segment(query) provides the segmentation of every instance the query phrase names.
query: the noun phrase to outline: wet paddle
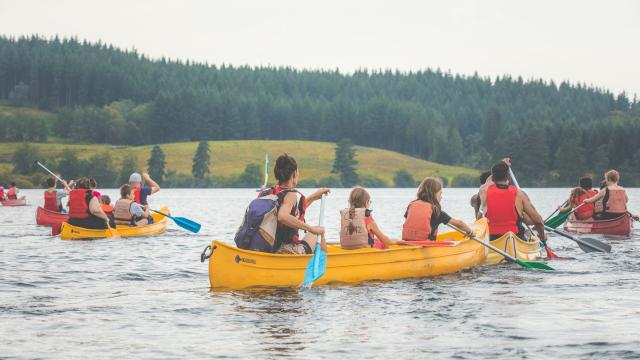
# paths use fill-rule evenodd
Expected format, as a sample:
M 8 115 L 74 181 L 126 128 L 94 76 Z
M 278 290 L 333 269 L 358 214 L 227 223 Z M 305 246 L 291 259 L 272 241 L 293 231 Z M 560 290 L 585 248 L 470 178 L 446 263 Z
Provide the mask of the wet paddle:
M 588 252 L 611 252 L 611 246 L 607 244 L 592 238 L 580 238 L 574 237 L 568 234 L 552 228 L 545 226 L 547 230 L 555 233 L 571 240 L 575 241 L 583 251 Z
M 564 259 L 553 252 L 547 244 L 545 240 L 542 243 L 549 259 Z M 510 166 L 509 167 L 509 173 L 514 184 L 519 190 L 521 188 L 520 187 Z M 533 236 L 533 231 L 529 228 L 530 231 Z M 523 222 L 524 224 L 524 220 L 523 218 Z
M 470 236 L 469 238 L 496 252 L 501 255 L 505 258 L 522 266 L 529 269 L 548 270 L 556 270 L 551 267 L 543 263 L 533 262 L 526 262 L 516 258 L 496 247 L 479 239 L 474 236 Z M 446 224 L 451 228 L 465 235 L 467 235 L 466 233 L 451 224 Z
M 312 257 L 307 265 L 302 286 L 305 287 L 311 287 L 316 280 L 323 276 L 326 270 L 327 253 L 321 248 L 321 241 L 316 241 L 316 246 Z M 324 220 L 325 199 L 327 195 L 322 195 L 320 209 L 319 226 L 323 226 Z M 322 236 L 322 241 L 324 241 L 324 233 Z
M 561 213 L 556 216 L 550 220 L 549 221 L 545 221 L 545 226 L 547 226 L 555 229 L 556 228 L 564 223 L 568 217 L 585 204 L 583 203 L 573 209 L 572 210 L 565 213 Z
M 568 201 L 565 201 L 562 205 L 554 210 L 544 221 L 545 223 L 557 213 L 560 209 L 560 208 L 565 207 L 568 203 Z
M 164 216 L 172 220 L 179 226 L 189 231 L 194 233 L 198 233 L 202 225 L 198 223 L 189 219 L 182 217 L 174 217 L 168 214 L 166 214 L 152 209 L 149 211 L 152 211 L 159 214 Z
M 42 164 L 38 161 L 35 161 L 35 164 L 39 165 L 42 168 L 47 172 L 50 174 L 63 184 L 66 183 L 66 182 L 55 174 Z

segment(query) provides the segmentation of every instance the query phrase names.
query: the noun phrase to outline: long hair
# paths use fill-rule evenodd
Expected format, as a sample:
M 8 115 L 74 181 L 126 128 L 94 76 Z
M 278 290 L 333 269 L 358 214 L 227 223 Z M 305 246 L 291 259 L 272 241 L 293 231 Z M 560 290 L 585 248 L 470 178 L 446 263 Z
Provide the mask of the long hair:
M 370 199 L 370 195 L 364 188 L 360 187 L 354 187 L 351 192 L 349 198 L 349 206 L 350 204 L 349 213 L 349 219 L 350 221 L 347 229 L 349 236 L 357 229 L 353 223 L 353 219 L 355 216 L 355 208 L 365 208 L 367 203 Z
M 442 185 L 441 181 L 437 178 L 431 177 L 426 177 L 421 183 L 418 189 L 417 194 L 417 200 L 425 201 L 431 204 L 433 209 L 433 213 L 436 217 L 440 215 L 441 210 L 441 206 L 437 198 L 436 194 L 442 189 Z
M 588 193 L 581 187 L 577 187 L 573 189 L 572 190 L 570 194 L 570 203 L 575 206 L 577 205 L 577 202 L 579 198 L 583 195 L 587 195 Z

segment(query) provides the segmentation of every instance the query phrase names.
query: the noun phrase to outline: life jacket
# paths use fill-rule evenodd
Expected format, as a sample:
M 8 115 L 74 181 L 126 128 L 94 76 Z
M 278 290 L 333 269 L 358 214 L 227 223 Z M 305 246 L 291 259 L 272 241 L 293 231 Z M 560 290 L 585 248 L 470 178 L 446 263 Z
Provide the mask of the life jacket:
M 490 233 L 492 235 L 501 235 L 508 232 L 519 233 L 518 225 L 519 217 L 516 208 L 515 203 L 518 190 L 515 186 L 511 185 L 493 184 L 487 188 L 487 212 L 486 216 L 488 220 Z
M 606 195 L 602 198 L 598 200 L 593 204 L 594 206 L 594 215 L 603 213 L 604 212 L 604 208 L 605 198 L 609 197 L 608 196 L 608 194 L 604 194 Z
M 53 190 L 55 191 L 49 192 L 48 190 L 44 192 L 44 208 L 47 210 L 56 212 L 60 212 L 60 207 L 57 203 L 57 191 Z
M 406 216 L 403 226 L 402 235 L 402 239 L 406 241 L 425 241 L 430 239 L 434 239 L 437 235 L 437 228 L 432 230 L 431 223 L 431 219 L 433 212 L 432 204 L 421 200 L 415 200 L 408 205 Z
M 0 190 L 0 199 L 4 199 L 5 195 L 4 190 Z
M 295 192 L 299 194 L 300 198 L 297 203 L 293 208 L 290 214 L 295 217 L 300 221 L 305 222 L 305 214 L 307 206 L 306 197 L 296 189 L 283 188 L 279 185 L 274 186 L 259 193 L 258 197 L 270 195 L 277 195 L 278 207 L 281 206 L 286 195 L 291 192 Z M 277 251 L 282 244 L 292 243 L 299 244 L 300 240 L 298 230 L 286 226 L 278 222 L 276 234 L 276 245 L 273 251 Z
M 622 189 L 610 190 L 607 189 L 609 196 L 608 200 L 606 203 L 606 212 L 611 213 L 627 213 L 626 201 L 627 202 L 625 190 Z
M 588 189 L 588 194 L 584 194 L 580 196 L 577 200 L 576 206 L 580 206 L 580 208 L 576 209 L 574 213 L 576 219 L 580 220 L 584 220 L 588 219 L 592 217 L 594 213 L 595 205 L 593 204 L 583 204 L 585 199 L 595 196 L 598 192 L 592 189 Z
M 135 224 L 135 217 L 132 215 L 130 210 L 132 205 L 135 202 L 132 200 L 124 199 L 120 199 L 115 202 L 113 209 L 114 221 L 116 224 L 127 225 L 131 225 Z
M 114 210 L 113 206 L 105 204 L 101 204 L 101 207 L 104 212 L 108 215 L 110 215 Z
M 17 199 L 16 188 L 14 187 L 10 187 L 7 192 L 7 198 L 11 200 L 13 199 L 13 200 Z
M 374 236 L 368 228 L 368 224 L 373 220 L 370 214 L 370 211 L 364 208 L 356 208 L 354 212 L 354 217 L 350 218 L 350 209 L 344 209 L 340 210 L 341 218 L 340 243 L 342 248 L 348 250 L 363 248 L 368 247 L 373 247 L 374 243 Z M 349 224 L 353 224 L 355 228 L 354 232 L 350 234 L 348 230 Z
M 141 203 L 141 186 L 136 186 L 133 190 L 134 197 L 134 201 L 139 204 L 142 205 L 147 205 Z
M 87 198 L 88 193 L 90 193 L 90 190 L 84 189 L 75 189 L 70 191 L 69 196 L 69 202 L 68 213 L 70 218 L 80 219 L 84 219 L 89 218 L 90 214 Z

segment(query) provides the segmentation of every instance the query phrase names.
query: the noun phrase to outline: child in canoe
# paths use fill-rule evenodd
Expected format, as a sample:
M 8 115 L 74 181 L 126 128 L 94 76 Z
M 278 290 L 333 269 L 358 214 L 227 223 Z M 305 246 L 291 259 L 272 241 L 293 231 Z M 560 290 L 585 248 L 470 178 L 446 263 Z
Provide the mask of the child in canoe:
M 355 187 L 351 192 L 349 198 L 349 208 L 340 210 L 341 219 L 340 242 L 342 248 L 347 250 L 363 248 L 371 248 L 384 249 L 391 245 L 399 243 L 398 241 L 390 238 L 381 232 L 371 214 L 372 211 L 368 209 L 371 203 L 370 196 L 368 192 L 362 187 Z
M 436 240 L 438 228 L 439 224 L 451 224 L 464 231 L 468 235 L 472 235 L 472 230 L 467 224 L 460 220 L 451 218 L 448 214 L 441 209 L 440 202 L 442 198 L 442 184 L 438 178 L 428 177 L 423 180 L 418 189 L 417 194 L 417 198 L 408 205 L 405 215 L 405 222 L 403 226 L 402 239 L 406 241 L 419 241 Z
M 134 198 L 133 189 L 130 185 L 126 184 L 121 186 L 120 190 L 121 198 L 115 202 L 114 209 L 113 211 L 115 223 L 120 225 L 139 226 L 153 223 L 153 219 L 150 215 L 149 211 L 146 207 L 136 203 Z

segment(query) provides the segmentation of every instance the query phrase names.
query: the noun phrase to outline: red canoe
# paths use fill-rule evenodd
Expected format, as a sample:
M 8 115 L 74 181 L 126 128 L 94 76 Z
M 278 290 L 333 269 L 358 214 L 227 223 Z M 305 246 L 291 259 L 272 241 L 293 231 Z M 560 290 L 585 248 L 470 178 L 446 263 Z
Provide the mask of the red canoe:
M 620 235 L 629 237 L 633 229 L 633 220 L 627 213 L 617 218 L 609 220 L 581 220 L 569 219 L 565 222 L 564 229 L 568 232 L 580 234 L 592 234 L 615 235 Z
M 38 225 L 51 226 L 62 223 L 67 221 L 69 217 L 68 214 L 51 211 L 43 208 L 39 206 L 36 213 L 36 222 Z
M 1 202 L 3 206 L 25 206 L 26 204 L 26 199 L 24 198 L 20 199 L 4 200 Z

